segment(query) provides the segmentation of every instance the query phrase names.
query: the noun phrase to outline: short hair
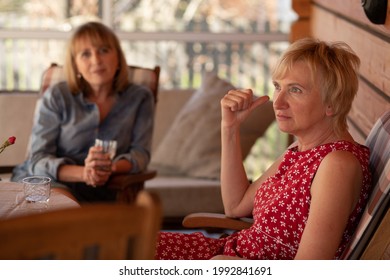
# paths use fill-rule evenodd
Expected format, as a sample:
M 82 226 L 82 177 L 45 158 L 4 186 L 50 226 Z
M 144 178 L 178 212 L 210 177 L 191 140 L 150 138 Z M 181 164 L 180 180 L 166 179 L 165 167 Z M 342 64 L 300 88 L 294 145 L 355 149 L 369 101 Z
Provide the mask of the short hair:
M 79 43 L 87 39 L 91 41 L 93 45 L 99 46 L 102 45 L 107 45 L 117 51 L 116 52 L 118 57 L 118 70 L 114 77 L 113 92 L 121 92 L 129 85 L 128 74 L 128 68 L 126 60 L 118 38 L 110 28 L 99 22 L 88 22 L 78 27 L 72 35 L 68 43 L 65 60 L 64 68 L 66 79 L 72 94 L 76 94 L 83 90 L 85 90 L 87 85 L 84 79 L 79 79 L 75 59 L 76 52 Z
M 284 77 L 288 71 L 293 71 L 293 66 L 296 62 L 301 61 L 305 63 L 310 68 L 312 83 L 317 82 L 321 95 L 323 104 L 331 107 L 333 111 L 333 129 L 338 134 L 347 129 L 347 117 L 358 90 L 358 71 L 360 64 L 360 59 L 350 47 L 345 42 L 326 42 L 311 38 L 305 38 L 296 41 L 289 46 L 278 62 L 272 74 L 272 79 L 279 79 Z M 317 81 L 317 77 L 321 78 Z

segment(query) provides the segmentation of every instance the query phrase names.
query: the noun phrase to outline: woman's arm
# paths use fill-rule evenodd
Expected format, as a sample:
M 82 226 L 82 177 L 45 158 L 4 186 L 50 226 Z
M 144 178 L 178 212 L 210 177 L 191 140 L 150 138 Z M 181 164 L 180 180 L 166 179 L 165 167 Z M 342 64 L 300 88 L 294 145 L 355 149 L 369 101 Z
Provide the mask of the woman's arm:
M 59 167 L 57 177 L 60 181 L 65 182 L 84 182 L 88 185 L 95 186 L 100 186 L 105 184 L 108 180 L 113 171 L 112 162 L 108 154 L 101 153 L 101 147 L 96 147 L 94 146 L 89 149 L 88 155 L 84 162 L 84 166 L 64 164 Z
M 336 151 L 327 155 L 322 161 L 314 178 L 311 188 L 311 194 L 312 196 L 309 215 L 300 243 L 296 257 L 296 259 L 333 259 L 340 243 L 350 215 L 358 201 L 362 182 L 362 171 L 361 166 L 357 158 L 349 152 L 343 151 Z
M 152 143 L 152 139 L 154 123 L 154 115 L 155 109 L 154 98 L 151 92 L 147 91 L 143 88 L 139 88 L 137 92 L 126 92 L 122 95 L 139 95 L 141 97 L 135 101 L 132 99 L 122 101 L 132 104 L 123 109 L 128 110 L 132 109 L 136 111 L 136 116 L 135 116 L 131 131 L 125 132 L 131 134 L 131 143 L 126 143 L 127 147 L 126 151 L 115 158 L 113 171 L 116 173 L 127 173 L 125 172 L 136 173 L 145 170 L 150 160 L 150 152 Z
M 30 143 L 29 160 L 28 170 L 29 174 L 39 174 L 51 177 L 57 181 L 57 170 L 60 165 L 67 164 L 75 164 L 75 162 L 69 159 L 56 157 L 58 149 L 57 140 L 60 134 L 60 129 L 62 117 L 61 113 L 66 107 L 64 99 L 59 86 L 55 86 L 48 89 L 44 96 L 39 99 L 36 106 L 34 117 L 34 124 L 32 130 Z
M 249 115 L 252 110 L 269 100 L 268 96 L 264 96 L 254 100 L 252 90 L 231 90 L 222 98 L 221 103 L 222 120 L 221 121 L 221 139 L 222 143 L 221 160 L 221 190 L 225 213 L 227 216 L 236 217 L 242 217 L 250 214 L 252 210 L 255 187 L 249 188 L 250 184 L 247 177 L 242 161 L 242 156 L 240 144 L 240 125 Z

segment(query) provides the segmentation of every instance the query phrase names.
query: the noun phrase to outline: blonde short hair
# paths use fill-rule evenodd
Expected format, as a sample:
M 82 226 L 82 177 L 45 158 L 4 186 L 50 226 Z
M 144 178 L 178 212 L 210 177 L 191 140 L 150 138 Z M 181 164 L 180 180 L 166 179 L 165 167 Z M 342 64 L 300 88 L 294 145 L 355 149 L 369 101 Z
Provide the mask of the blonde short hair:
M 291 44 L 282 56 L 274 69 L 272 76 L 273 79 L 279 79 L 284 77 L 288 71 L 293 71 L 293 65 L 300 60 L 307 64 L 311 72 L 311 78 L 313 83 L 317 82 L 321 93 L 323 103 L 327 106 L 331 106 L 333 113 L 333 128 L 337 134 L 347 129 L 347 116 L 350 110 L 358 89 L 358 69 L 360 65 L 360 59 L 346 43 L 342 42 L 334 42 L 330 43 L 311 38 L 303 38 Z M 319 77 L 319 82 L 316 78 Z
M 78 77 L 78 73 L 75 61 L 75 56 L 78 44 L 85 40 L 90 40 L 92 44 L 98 46 L 103 45 L 107 45 L 115 50 L 117 54 L 119 63 L 116 75 L 114 79 L 113 90 L 115 92 L 120 92 L 126 88 L 129 84 L 128 75 L 128 68 L 125 57 L 120 44 L 119 40 L 115 34 L 110 28 L 99 22 L 88 22 L 78 27 L 69 40 L 66 53 L 64 69 L 67 81 L 72 94 L 76 94 L 88 88 L 85 80 Z

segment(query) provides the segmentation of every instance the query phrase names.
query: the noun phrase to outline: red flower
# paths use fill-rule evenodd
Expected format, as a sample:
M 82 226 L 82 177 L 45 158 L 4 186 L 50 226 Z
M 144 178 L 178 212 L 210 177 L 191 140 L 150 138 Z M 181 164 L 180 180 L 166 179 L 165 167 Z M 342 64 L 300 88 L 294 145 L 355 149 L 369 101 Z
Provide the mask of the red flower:
M 3 152 L 5 148 L 9 146 L 14 144 L 16 139 L 16 137 L 12 136 L 8 138 L 0 147 L 0 153 Z
M 10 144 L 11 145 L 15 143 L 16 137 L 14 136 L 12 136 L 8 138 L 8 141 Z

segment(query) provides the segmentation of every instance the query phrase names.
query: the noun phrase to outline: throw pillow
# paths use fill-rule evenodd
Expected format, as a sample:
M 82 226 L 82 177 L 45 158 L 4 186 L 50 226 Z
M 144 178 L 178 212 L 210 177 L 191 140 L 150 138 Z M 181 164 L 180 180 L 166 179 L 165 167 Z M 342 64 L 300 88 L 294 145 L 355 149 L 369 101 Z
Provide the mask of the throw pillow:
M 235 88 L 232 84 L 225 80 L 221 79 L 213 72 L 207 72 L 203 75 L 201 86 L 186 103 L 175 118 L 160 144 L 152 155 L 151 168 L 156 169 L 159 175 L 168 176 L 179 176 L 199 178 L 216 179 L 220 178 L 221 143 L 220 132 L 221 113 L 220 106 L 220 101 L 225 94 L 230 90 Z M 260 136 L 263 135 L 270 124 L 274 120 L 274 116 L 271 101 L 251 113 L 247 120 L 241 126 L 240 132 L 241 138 L 241 147 L 243 159 L 249 154 L 253 145 Z
M 208 72 L 203 75 L 201 87 L 195 92 L 180 111 L 163 139 L 152 156 L 151 167 L 157 169 L 159 175 L 175 175 L 202 178 L 218 179 L 220 171 L 221 145 L 220 141 L 220 123 L 221 119 L 220 100 L 229 90 L 235 88 L 230 83 L 219 78 L 215 73 Z

